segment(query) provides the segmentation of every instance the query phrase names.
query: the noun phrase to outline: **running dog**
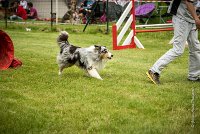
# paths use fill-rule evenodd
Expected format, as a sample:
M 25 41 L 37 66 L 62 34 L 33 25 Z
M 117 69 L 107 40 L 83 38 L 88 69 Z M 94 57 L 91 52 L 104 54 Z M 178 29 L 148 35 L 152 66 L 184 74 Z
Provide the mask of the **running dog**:
M 103 80 L 99 74 L 98 72 L 104 68 L 105 67 L 105 63 L 109 60 L 112 59 L 113 56 L 105 46 L 101 46 L 95 45 L 85 48 L 80 47 L 72 45 L 68 42 L 68 39 L 69 35 L 66 31 L 62 31 L 58 37 L 57 40 L 57 42 L 60 48 L 60 52 L 57 57 L 57 61 L 59 68 L 59 75 L 61 75 L 64 68 L 67 68 L 72 66 L 75 65 L 80 68 L 84 70 L 85 70 L 86 74 L 89 76 L 96 78 L 100 80 Z

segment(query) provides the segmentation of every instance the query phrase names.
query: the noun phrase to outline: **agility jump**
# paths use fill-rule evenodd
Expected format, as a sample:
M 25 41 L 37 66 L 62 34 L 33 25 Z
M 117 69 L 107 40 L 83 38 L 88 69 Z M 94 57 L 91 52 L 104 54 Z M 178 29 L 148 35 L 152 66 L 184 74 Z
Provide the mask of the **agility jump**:
M 144 47 L 141 42 L 140 42 L 136 36 L 136 33 L 147 32 L 158 32 L 167 31 L 171 31 L 173 30 L 172 25 L 172 23 L 165 24 L 161 24 L 143 25 L 136 25 L 135 22 L 135 11 L 134 0 L 131 0 L 127 7 L 119 19 L 117 23 L 112 26 L 113 42 L 113 50 L 118 50 L 128 48 L 136 48 L 136 47 L 144 49 Z M 131 30 L 129 34 L 121 46 L 120 43 L 126 32 L 129 28 L 131 25 Z M 121 31 L 119 31 L 121 24 L 122 26 L 122 24 L 129 13 L 130 13 L 130 17 L 129 18 L 125 24 Z M 150 29 L 142 29 L 138 30 L 135 28 L 152 28 Z M 159 2 L 157 1 L 147 1 L 150 2 Z M 168 1 L 158 1 L 161 2 L 170 2 Z M 147 2 L 146 0 L 145 2 Z M 119 34 L 117 33 L 119 32 Z
M 141 43 L 137 38 L 135 35 L 136 35 L 135 24 L 135 15 L 134 0 L 131 0 L 127 7 L 119 19 L 117 23 L 112 26 L 113 42 L 113 48 L 114 50 L 118 50 L 128 48 L 136 48 L 136 47 L 144 49 L 144 47 Z M 118 36 L 118 33 L 119 29 L 127 16 L 129 13 L 131 14 L 129 18 L 120 32 Z M 130 32 L 122 44 L 123 45 L 119 45 L 123 37 L 129 28 L 130 27 L 131 27 L 131 31 Z

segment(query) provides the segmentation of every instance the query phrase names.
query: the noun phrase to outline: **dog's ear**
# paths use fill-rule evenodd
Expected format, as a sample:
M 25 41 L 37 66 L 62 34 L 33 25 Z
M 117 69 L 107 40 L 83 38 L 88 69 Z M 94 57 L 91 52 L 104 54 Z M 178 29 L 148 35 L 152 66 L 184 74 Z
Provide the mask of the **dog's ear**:
M 94 45 L 95 49 L 96 48 L 100 47 L 98 45 Z
M 94 44 L 95 50 L 100 50 L 101 48 L 101 46 L 95 45 Z

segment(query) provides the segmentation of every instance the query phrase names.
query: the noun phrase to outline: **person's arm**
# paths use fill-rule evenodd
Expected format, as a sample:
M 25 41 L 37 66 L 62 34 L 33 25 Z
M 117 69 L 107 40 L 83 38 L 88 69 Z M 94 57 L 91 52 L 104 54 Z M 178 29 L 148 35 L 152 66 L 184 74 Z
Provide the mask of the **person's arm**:
M 196 13 L 196 9 L 194 5 L 193 4 L 193 0 L 185 0 L 186 5 L 188 10 L 194 19 L 198 30 L 199 28 L 200 30 L 200 20 Z
M 35 12 L 30 12 L 30 14 L 28 14 L 28 16 L 33 17 L 34 13 Z
M 27 1 L 23 1 L 26 3 L 24 3 L 25 7 L 23 8 L 27 9 Z

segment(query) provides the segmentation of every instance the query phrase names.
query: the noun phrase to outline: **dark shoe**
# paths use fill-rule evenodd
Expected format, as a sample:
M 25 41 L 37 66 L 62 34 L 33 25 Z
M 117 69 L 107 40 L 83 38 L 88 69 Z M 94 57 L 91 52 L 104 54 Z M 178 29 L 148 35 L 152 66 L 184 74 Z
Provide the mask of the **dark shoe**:
M 196 82 L 200 82 L 200 78 L 199 78 L 195 80 L 188 79 L 189 81 Z
M 160 77 L 158 73 L 154 73 L 150 70 L 147 72 L 146 73 L 147 75 L 150 80 L 155 84 L 160 84 L 159 77 Z

